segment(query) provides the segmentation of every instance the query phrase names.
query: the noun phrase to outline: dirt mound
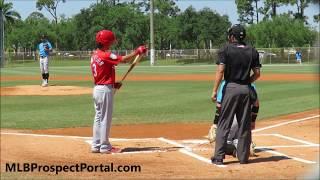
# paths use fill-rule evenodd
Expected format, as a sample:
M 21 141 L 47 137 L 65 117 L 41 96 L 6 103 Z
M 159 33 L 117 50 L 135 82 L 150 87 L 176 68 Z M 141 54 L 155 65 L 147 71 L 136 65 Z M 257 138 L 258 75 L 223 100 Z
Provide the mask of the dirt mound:
M 39 85 L 22 85 L 24 86 L 5 87 L 1 87 L 1 96 L 14 96 L 19 95 L 23 96 L 28 95 L 37 95 L 41 96 L 56 95 L 74 95 L 91 94 L 92 92 L 92 88 L 73 86 L 54 86 L 42 87 Z

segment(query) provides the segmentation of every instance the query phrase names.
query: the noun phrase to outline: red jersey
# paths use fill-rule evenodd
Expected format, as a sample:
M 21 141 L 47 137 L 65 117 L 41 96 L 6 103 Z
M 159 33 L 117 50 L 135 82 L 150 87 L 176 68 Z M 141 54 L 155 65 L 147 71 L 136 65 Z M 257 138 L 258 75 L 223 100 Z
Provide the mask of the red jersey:
M 111 52 L 105 52 L 98 49 L 99 50 L 94 51 L 94 52 L 91 57 L 91 66 L 92 74 L 94 78 L 94 81 L 95 85 L 101 85 L 114 84 L 115 82 L 115 65 L 116 65 L 122 60 L 122 56 L 117 55 Z

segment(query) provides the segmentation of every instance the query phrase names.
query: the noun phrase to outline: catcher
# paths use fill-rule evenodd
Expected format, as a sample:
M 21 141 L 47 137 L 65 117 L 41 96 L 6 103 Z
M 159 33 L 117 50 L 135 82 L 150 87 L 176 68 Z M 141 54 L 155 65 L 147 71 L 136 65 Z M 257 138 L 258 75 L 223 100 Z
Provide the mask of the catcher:
M 215 142 L 217 125 L 219 120 L 219 117 L 221 109 L 221 105 L 223 94 L 223 90 L 225 86 L 225 81 L 222 81 L 220 85 L 219 90 L 217 96 L 216 106 L 216 110 L 213 122 L 213 124 L 210 128 L 208 135 L 208 139 L 210 143 L 211 143 Z M 238 126 L 236 116 L 235 116 L 227 139 L 226 154 L 236 156 L 237 138 Z M 251 99 L 252 103 L 251 114 L 251 121 L 252 119 L 251 128 L 255 130 L 255 123 L 259 110 L 259 100 L 257 95 L 256 88 L 254 84 L 251 84 Z M 254 142 L 252 142 L 251 145 L 250 151 L 250 155 L 253 156 L 255 155 L 255 146 L 256 146 Z

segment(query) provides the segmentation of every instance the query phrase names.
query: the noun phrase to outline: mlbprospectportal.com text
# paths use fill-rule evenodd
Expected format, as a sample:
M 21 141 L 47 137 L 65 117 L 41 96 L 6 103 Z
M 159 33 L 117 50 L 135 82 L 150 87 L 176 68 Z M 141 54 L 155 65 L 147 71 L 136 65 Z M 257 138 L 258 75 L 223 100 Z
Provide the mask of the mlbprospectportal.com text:
M 102 172 L 109 173 L 113 172 L 120 173 L 137 172 L 141 172 L 141 166 L 139 165 L 115 165 L 112 163 L 108 164 L 104 164 L 92 165 L 85 163 L 80 163 L 69 165 L 41 165 L 37 163 L 6 163 L 6 172 L 43 172 L 47 173 L 49 172 L 54 173 L 58 175 L 59 173 L 63 172 L 67 173 L 68 172 Z

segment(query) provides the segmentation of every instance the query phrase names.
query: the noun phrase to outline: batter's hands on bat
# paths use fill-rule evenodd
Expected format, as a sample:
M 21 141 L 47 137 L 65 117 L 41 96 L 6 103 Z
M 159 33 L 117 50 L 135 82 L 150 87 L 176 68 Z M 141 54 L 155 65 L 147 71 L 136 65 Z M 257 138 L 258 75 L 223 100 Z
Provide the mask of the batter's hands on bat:
M 213 102 L 216 102 L 217 98 L 217 92 L 214 91 L 212 94 L 211 99 Z
M 141 55 L 141 54 L 145 54 L 147 52 L 147 48 L 143 45 L 139 46 L 135 51 L 135 53 Z
M 122 83 L 120 82 L 115 82 L 114 87 L 116 89 L 120 89 L 122 85 Z

